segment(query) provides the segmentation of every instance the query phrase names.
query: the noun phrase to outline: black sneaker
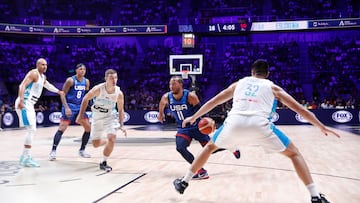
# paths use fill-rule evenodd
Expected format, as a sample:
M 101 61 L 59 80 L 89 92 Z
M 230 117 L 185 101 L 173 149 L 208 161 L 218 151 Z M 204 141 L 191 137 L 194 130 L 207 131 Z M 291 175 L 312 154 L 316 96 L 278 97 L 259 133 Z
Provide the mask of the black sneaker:
M 183 182 L 181 178 L 178 179 L 176 179 L 173 181 L 173 185 L 174 185 L 176 190 L 181 194 L 183 194 L 185 189 L 188 187 L 188 183 L 184 181 Z
M 101 163 L 100 164 L 100 169 L 102 170 L 106 170 L 104 171 L 108 172 L 112 171 L 112 167 L 106 164 L 108 163 L 105 161 Z
M 241 153 L 239 149 L 238 149 L 234 151 L 233 154 L 234 155 L 236 159 L 240 159 L 241 155 Z
M 315 196 L 317 197 L 312 197 L 311 199 L 312 203 L 330 203 L 324 196 L 323 194 L 320 194 L 320 197 Z

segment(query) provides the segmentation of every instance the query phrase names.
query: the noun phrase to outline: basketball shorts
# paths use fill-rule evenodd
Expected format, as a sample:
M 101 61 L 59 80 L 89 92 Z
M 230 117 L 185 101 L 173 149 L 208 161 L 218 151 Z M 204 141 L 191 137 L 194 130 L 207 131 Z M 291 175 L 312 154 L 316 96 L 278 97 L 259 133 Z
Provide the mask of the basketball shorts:
M 197 125 L 196 127 L 186 128 L 178 128 L 178 130 L 176 136 L 178 136 L 182 137 L 188 141 L 189 143 L 194 139 L 201 143 L 203 143 L 205 144 L 210 141 L 210 137 L 208 135 L 204 134 L 203 134 L 198 130 Z
M 111 134 L 116 135 L 117 130 L 120 128 L 120 124 L 117 116 L 113 114 L 112 114 L 93 112 L 92 115 L 91 131 L 90 136 L 92 140 L 96 140 L 102 138 L 105 133 L 105 135 L 109 135 Z
M 290 139 L 271 122 L 267 119 L 263 117 L 255 116 L 229 115 L 225 120 L 223 125 L 218 129 L 217 129 L 212 138 L 214 142 L 217 146 L 222 148 L 226 148 L 230 150 L 234 150 L 241 146 L 248 145 L 258 145 L 262 147 L 267 153 L 278 152 L 282 152 L 287 148 L 290 143 Z
M 17 108 L 20 101 L 20 98 L 18 97 L 15 102 L 16 113 L 17 113 L 19 120 L 19 127 L 30 126 L 35 129 L 36 129 L 36 114 L 33 103 L 28 102 L 24 102 L 24 107 L 23 109 L 19 109 Z
M 78 116 L 79 110 L 80 109 L 74 109 L 70 108 L 72 113 L 71 116 L 68 117 L 65 112 L 65 108 L 63 106 L 62 109 L 62 115 L 61 119 L 62 121 L 66 121 L 71 124 L 75 124 L 76 117 Z M 88 115 L 85 113 L 84 112 L 83 118 L 88 119 Z

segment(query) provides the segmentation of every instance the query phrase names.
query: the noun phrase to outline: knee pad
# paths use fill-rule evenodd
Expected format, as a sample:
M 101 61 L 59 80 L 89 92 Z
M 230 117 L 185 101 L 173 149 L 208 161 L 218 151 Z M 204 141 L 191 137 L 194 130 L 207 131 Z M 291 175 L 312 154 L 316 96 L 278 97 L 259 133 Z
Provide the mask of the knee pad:
M 27 129 L 27 132 L 26 132 L 24 144 L 27 145 L 31 145 L 33 140 L 33 138 L 36 132 L 36 127 L 32 126 L 29 126 L 25 129 Z

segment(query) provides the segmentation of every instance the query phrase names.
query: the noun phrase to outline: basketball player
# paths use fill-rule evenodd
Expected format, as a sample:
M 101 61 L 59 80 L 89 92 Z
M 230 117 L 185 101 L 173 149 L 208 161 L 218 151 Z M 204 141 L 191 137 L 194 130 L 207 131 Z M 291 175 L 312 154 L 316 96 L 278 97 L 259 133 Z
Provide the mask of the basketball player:
M 93 146 L 96 148 L 105 145 L 103 152 L 103 156 L 100 165 L 100 169 L 108 172 L 112 170 L 111 166 L 107 165 L 107 160 L 113 150 L 115 144 L 116 138 L 116 130 L 121 129 L 126 137 L 126 130 L 124 127 L 124 97 L 123 93 L 117 85 L 118 76 L 116 71 L 112 69 L 108 69 L 105 73 L 105 82 L 95 86 L 84 96 L 76 122 L 81 123 L 85 119 L 84 114 L 90 100 L 93 99 L 93 104 L 91 108 L 92 114 L 92 119 L 90 136 L 92 141 Z M 103 139 L 102 134 L 105 132 L 107 139 Z M 115 108 L 116 106 L 118 110 L 118 113 Z
M 285 134 L 278 129 L 269 119 L 276 108 L 276 101 L 278 100 L 285 105 L 303 117 L 312 124 L 320 129 L 326 136 L 330 133 L 340 137 L 337 133 L 331 130 L 324 125 L 316 118 L 314 114 L 302 106 L 292 97 L 280 87 L 274 84 L 270 80 L 266 79 L 269 75 L 269 64 L 264 60 L 259 59 L 252 64 L 251 77 L 246 77 L 234 83 L 211 99 L 198 110 L 193 116 L 186 118 L 183 122 L 183 127 L 190 123 L 195 123 L 200 116 L 207 113 L 216 106 L 233 98 L 233 106 L 226 119 L 223 126 L 218 129 L 215 133 L 212 140 L 204 147 L 183 178 L 175 179 L 173 183 L 177 191 L 182 194 L 188 185 L 191 178 L 199 168 L 205 164 L 211 153 L 219 147 L 224 147 L 230 149 L 239 144 L 237 137 L 250 135 L 246 141 L 250 139 L 260 145 L 268 152 L 279 152 L 287 157 L 291 159 L 297 173 L 300 178 L 306 186 L 310 193 L 312 203 L 326 203 L 328 202 L 322 194 L 320 194 L 312 178 L 304 158 L 296 147 Z M 249 132 L 238 134 L 238 130 Z
M 52 161 L 56 160 L 56 149 L 59 144 L 63 134 L 69 125 L 75 123 L 75 120 L 79 112 L 81 103 L 86 91 L 89 91 L 90 83 L 88 79 L 84 77 L 86 72 L 86 68 L 84 64 L 81 63 L 76 66 L 76 73 L 73 77 L 68 77 L 65 82 L 62 90 L 65 94 L 65 96 L 61 96 L 62 105 L 62 115 L 58 129 L 54 136 L 52 150 L 49 156 L 49 160 Z M 79 151 L 79 155 L 84 158 L 90 158 L 91 156 L 87 153 L 85 151 L 86 144 L 88 143 L 90 135 L 90 125 L 88 117 L 85 112 L 84 119 L 79 124 L 83 126 L 84 130 L 82 137 L 82 142 Z
M 54 93 L 58 93 L 60 95 L 64 95 L 64 92 L 59 90 L 53 85 L 49 83 L 46 79 L 45 73 L 47 69 L 47 61 L 43 58 L 39 58 L 36 63 L 36 68 L 29 71 L 19 86 L 18 96 L 15 102 L 15 106 L 17 114 L 19 118 L 19 126 L 21 127 L 25 126 L 27 131 L 25 136 L 24 149 L 22 154 L 20 158 L 20 165 L 27 167 L 37 167 L 41 166 L 31 157 L 30 151 L 32 144 L 33 138 L 36 132 L 36 115 L 34 107 L 35 104 L 38 100 L 41 95 L 44 86 L 48 90 Z
M 204 147 L 210 139 L 209 135 L 202 134 L 199 130 L 197 126 L 200 119 L 197 119 L 196 122 L 191 125 L 181 126 L 184 119 L 188 117 L 193 115 L 200 107 L 200 102 L 198 97 L 195 93 L 183 88 L 184 83 L 182 78 L 178 76 L 173 76 L 170 80 L 169 84 L 170 92 L 165 93 L 162 97 L 159 104 L 159 110 L 158 119 L 161 123 L 164 121 L 165 117 L 164 111 L 166 106 L 168 105 L 171 112 L 176 121 L 177 125 L 176 144 L 176 149 L 188 163 L 192 163 L 194 159 L 193 154 L 187 149 L 193 139 L 197 140 Z M 193 177 L 193 179 L 208 179 L 209 177 L 208 173 L 204 168 L 200 168 L 197 172 Z M 237 150 L 233 153 L 236 158 L 240 158 L 240 152 L 241 151 Z M 225 149 L 219 149 L 219 152 Z

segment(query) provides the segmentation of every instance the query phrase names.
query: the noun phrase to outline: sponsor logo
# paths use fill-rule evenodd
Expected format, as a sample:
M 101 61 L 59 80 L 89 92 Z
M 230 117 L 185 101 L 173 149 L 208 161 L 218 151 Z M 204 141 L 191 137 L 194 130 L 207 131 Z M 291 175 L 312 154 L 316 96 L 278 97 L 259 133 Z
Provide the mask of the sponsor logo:
M 186 104 L 174 104 L 176 105 L 170 104 L 169 107 L 171 111 L 176 111 L 187 110 L 188 109 Z
M 302 123 L 310 123 L 300 115 L 298 114 L 296 114 L 295 117 L 296 120 Z
M 279 120 L 279 114 L 276 112 L 274 112 L 270 118 L 271 123 L 272 122 L 275 122 Z
M 344 123 L 348 122 L 352 120 L 353 116 L 350 112 L 346 111 L 342 111 L 344 110 L 340 111 L 337 111 L 332 114 L 332 119 L 337 122 L 340 123 Z
M 152 123 L 156 123 L 159 122 L 157 118 L 157 117 L 159 113 L 160 112 L 154 111 L 150 111 L 148 112 L 144 115 L 144 119 L 148 122 Z
M 6 113 L 5 113 L 3 117 L 3 121 L 4 125 L 9 126 L 11 126 L 13 124 L 14 120 L 14 118 L 12 114 L 8 112 Z
M 38 124 L 42 124 L 44 121 L 44 114 L 42 112 L 38 112 L 36 115 L 36 120 Z
M 62 113 L 60 112 L 54 112 L 49 115 L 49 120 L 53 123 L 60 123 L 60 119 L 62 115 Z
M 130 120 L 130 115 L 126 112 L 124 112 L 124 123 Z

